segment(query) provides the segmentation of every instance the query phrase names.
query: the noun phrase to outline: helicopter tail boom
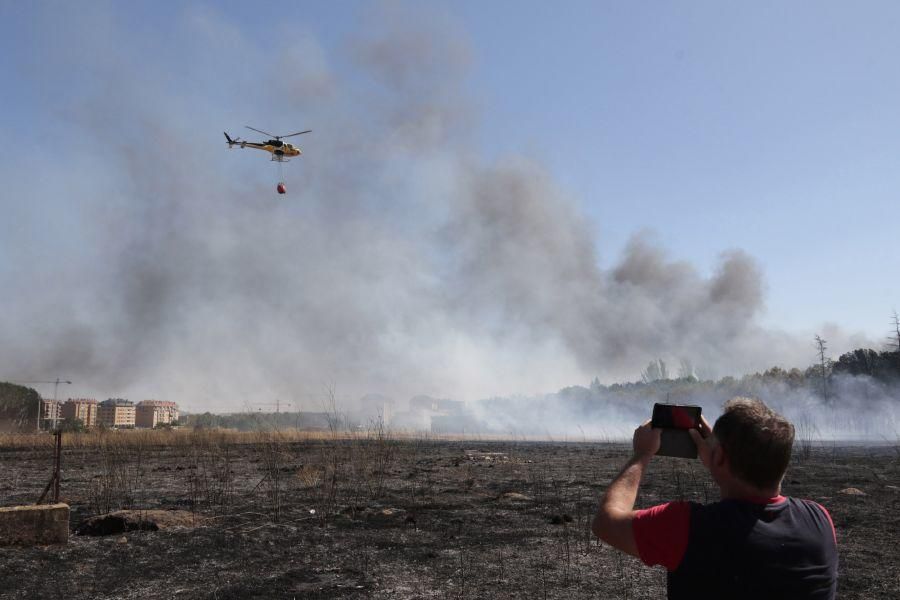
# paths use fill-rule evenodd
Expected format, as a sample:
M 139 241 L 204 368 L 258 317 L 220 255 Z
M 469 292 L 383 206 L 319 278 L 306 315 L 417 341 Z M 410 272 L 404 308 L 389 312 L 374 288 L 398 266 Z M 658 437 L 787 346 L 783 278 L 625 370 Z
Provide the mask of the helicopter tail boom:
M 241 143 L 239 138 L 233 139 L 226 133 L 228 132 L 223 132 L 227 141 L 228 146 L 231 147 L 233 146 Z

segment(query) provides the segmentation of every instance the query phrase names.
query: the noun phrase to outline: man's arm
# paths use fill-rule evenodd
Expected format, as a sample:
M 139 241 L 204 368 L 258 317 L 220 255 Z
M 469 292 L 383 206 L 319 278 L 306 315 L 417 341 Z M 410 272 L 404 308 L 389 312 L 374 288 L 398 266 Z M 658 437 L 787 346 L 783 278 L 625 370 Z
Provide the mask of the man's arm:
M 634 454 L 622 470 L 610 484 L 601 500 L 599 509 L 592 523 L 592 531 L 601 539 L 616 548 L 634 556 L 639 556 L 637 546 L 632 528 L 632 521 L 635 513 L 634 506 L 642 477 L 647 465 L 660 446 L 660 430 L 652 428 L 648 420 L 635 430 L 633 441 Z

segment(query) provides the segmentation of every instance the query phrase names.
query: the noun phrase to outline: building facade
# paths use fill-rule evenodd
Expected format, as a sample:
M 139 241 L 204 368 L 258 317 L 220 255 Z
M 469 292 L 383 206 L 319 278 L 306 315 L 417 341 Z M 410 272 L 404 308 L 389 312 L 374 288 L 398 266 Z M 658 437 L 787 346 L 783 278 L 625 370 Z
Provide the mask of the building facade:
M 60 418 L 60 402 L 52 399 L 42 399 L 41 422 L 42 429 L 51 430 L 57 428 Z
M 95 427 L 98 422 L 98 403 L 96 399 L 89 399 L 81 398 L 79 399 L 68 399 L 62 406 L 60 410 L 60 415 L 62 419 L 77 419 L 81 421 L 85 428 L 90 428 Z
M 179 415 L 178 406 L 175 402 L 156 400 L 143 400 L 136 405 L 136 409 L 135 426 L 145 428 L 152 428 L 160 424 L 174 424 L 178 421 Z
M 134 405 L 131 401 L 119 398 L 120 399 L 110 399 L 100 402 L 97 413 L 99 425 L 111 428 L 126 428 L 135 426 L 135 418 L 136 414 Z

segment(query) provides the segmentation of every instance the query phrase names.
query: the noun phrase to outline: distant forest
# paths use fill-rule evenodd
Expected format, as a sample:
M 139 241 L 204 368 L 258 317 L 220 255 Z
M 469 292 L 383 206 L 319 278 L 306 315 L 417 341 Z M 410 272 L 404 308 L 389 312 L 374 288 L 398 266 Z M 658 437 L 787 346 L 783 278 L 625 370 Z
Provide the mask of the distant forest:
M 878 351 L 870 349 L 857 349 L 840 356 L 838 360 L 834 361 L 825 356 L 823 349 L 819 362 L 803 370 L 796 368 L 788 370 L 775 366 L 765 371 L 746 375 L 738 379 L 728 376 L 715 381 L 704 381 L 696 375 L 691 364 L 685 360 L 681 362 L 677 376 L 671 378 L 667 364 L 661 360 L 652 361 L 642 373 L 641 382 L 603 386 L 596 377 L 591 385 L 592 389 L 615 392 L 667 380 L 681 381 L 706 387 L 710 384 L 717 387 L 745 389 L 750 393 L 756 384 L 782 383 L 792 388 L 806 388 L 812 393 L 819 393 L 824 401 L 841 389 L 834 383 L 845 376 L 865 377 L 874 385 L 892 387 L 900 384 L 900 351 Z

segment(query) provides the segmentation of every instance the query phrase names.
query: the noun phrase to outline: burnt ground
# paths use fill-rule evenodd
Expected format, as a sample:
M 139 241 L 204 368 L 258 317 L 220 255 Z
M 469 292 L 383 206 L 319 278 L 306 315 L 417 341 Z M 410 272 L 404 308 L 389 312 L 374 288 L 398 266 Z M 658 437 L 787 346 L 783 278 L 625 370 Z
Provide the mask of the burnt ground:
M 101 536 L 73 535 L 67 545 L 29 548 L 0 547 L 0 598 L 605 598 L 665 598 L 665 580 L 662 568 L 650 568 L 595 541 L 588 530 L 598 496 L 626 458 L 627 447 L 613 444 L 504 442 L 390 441 L 383 439 L 235 444 L 203 438 L 190 445 L 68 450 L 65 456 L 61 499 L 71 504 L 73 530 L 83 518 L 120 508 L 187 510 L 197 516 L 195 526 Z M 840 558 L 840 598 L 900 598 L 900 460 L 896 448 L 818 447 L 807 460 L 793 462 L 785 481 L 784 493 L 817 500 L 831 510 L 837 530 Z M 714 500 L 717 492 L 698 461 L 655 458 L 637 503 L 643 507 L 668 499 Z M 48 449 L 0 450 L 0 506 L 34 502 L 50 474 L 51 457 Z M 853 487 L 865 495 L 838 492 Z

